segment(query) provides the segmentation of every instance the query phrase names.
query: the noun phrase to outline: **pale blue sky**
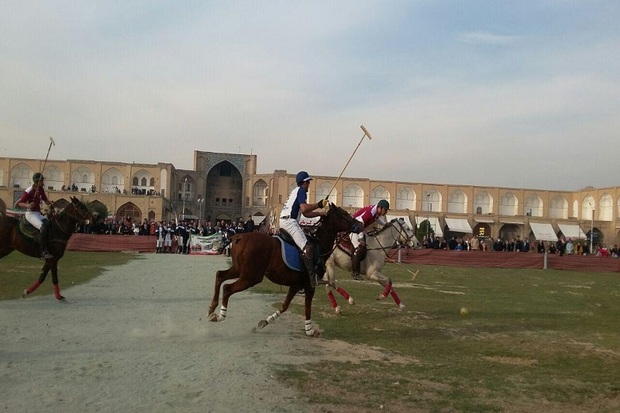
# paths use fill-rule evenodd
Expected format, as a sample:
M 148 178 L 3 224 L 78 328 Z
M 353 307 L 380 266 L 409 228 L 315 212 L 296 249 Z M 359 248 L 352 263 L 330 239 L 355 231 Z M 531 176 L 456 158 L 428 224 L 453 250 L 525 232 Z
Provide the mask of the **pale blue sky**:
M 589 185 L 600 187 L 619 186 L 620 124 L 620 2 L 616 1 L 210 1 L 4 1 L 0 3 L 0 156 L 45 158 L 50 135 L 57 141 L 49 158 L 172 163 L 179 169 L 193 168 L 193 150 L 257 154 L 259 174 L 282 168 L 294 173 L 303 168 L 316 175 L 338 175 L 362 136 L 360 124 L 364 124 L 374 137 L 363 142 L 344 176 L 419 182 L 576 190 Z

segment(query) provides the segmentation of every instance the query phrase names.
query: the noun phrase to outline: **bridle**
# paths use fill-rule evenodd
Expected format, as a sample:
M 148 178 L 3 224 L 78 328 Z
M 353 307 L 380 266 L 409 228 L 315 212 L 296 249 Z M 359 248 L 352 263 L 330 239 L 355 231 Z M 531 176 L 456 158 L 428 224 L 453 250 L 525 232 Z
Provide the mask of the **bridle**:
M 331 255 L 334 251 L 341 240 L 348 236 L 355 229 L 355 225 L 357 225 L 357 221 L 349 214 L 344 210 L 332 204 L 329 209 L 335 208 L 334 213 L 338 219 L 348 221 L 353 220 L 353 225 L 349 230 L 345 231 L 341 231 L 331 232 L 326 229 L 323 224 L 326 217 L 322 217 L 316 225 L 317 232 L 322 230 L 328 237 L 333 237 L 337 240 L 333 244 L 330 251 L 321 254 L 322 257 L 327 257 Z
M 62 232 L 66 234 L 69 234 L 73 232 L 71 229 L 67 230 L 61 223 L 58 218 L 62 216 L 66 216 L 76 222 L 76 223 L 83 222 L 90 216 L 90 212 L 87 209 L 85 212 L 78 209 L 74 203 L 70 203 L 61 213 L 53 216 L 52 222 L 56 224 L 57 228 Z
M 382 249 L 389 259 L 389 254 L 386 252 L 389 248 L 386 246 L 382 245 L 377 236 L 381 233 L 387 230 L 391 227 L 395 227 L 398 232 L 398 237 L 393 237 L 392 241 L 392 245 L 399 243 L 407 244 L 413 237 L 414 235 L 409 235 L 407 230 L 397 217 L 381 228 L 367 233 L 368 236 L 374 236 L 379 246 L 379 247 L 375 249 Z

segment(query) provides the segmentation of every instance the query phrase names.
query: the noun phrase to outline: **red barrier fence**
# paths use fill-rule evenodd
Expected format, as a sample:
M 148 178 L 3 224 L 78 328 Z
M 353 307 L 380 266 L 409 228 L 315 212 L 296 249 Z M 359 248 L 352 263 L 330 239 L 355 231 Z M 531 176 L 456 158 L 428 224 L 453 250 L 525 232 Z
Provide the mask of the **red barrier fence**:
M 491 251 L 487 252 L 473 251 L 450 251 L 430 249 L 413 250 L 407 249 L 401 251 L 401 262 L 428 265 L 438 265 L 472 267 L 518 268 L 544 269 L 544 255 L 532 252 L 525 253 L 517 252 L 497 252 Z M 620 272 L 620 259 L 616 258 L 606 257 L 568 255 L 560 256 L 556 254 L 547 254 L 547 269 L 607 272 Z M 395 249 L 390 256 L 397 261 L 397 253 Z
M 68 242 L 67 249 L 73 251 L 87 251 L 110 252 L 132 251 L 137 252 L 156 252 L 156 237 L 152 236 L 140 236 L 130 235 L 126 236 L 120 235 L 101 235 L 77 233 L 72 235 Z M 176 242 L 173 246 L 176 248 Z
M 401 262 L 405 263 L 470 267 L 521 268 L 542 269 L 544 265 L 544 255 L 532 252 L 525 253 L 511 252 L 449 251 L 430 249 L 413 250 L 404 248 L 401 252 Z M 97 235 L 76 233 L 70 238 L 67 249 L 74 251 L 119 251 L 156 252 L 156 238 L 152 236 Z M 566 255 L 562 256 L 547 254 L 547 269 L 589 271 L 598 272 L 620 272 L 620 259 L 608 257 Z M 391 257 L 397 261 L 397 250 L 392 250 Z M 175 242 L 172 250 L 176 249 Z

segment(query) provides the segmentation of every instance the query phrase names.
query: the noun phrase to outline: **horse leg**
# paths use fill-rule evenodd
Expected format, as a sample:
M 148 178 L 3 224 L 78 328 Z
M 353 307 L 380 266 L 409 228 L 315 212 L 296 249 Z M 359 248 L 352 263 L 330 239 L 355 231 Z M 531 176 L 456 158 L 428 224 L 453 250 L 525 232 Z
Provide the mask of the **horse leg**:
M 38 279 L 28 288 L 23 290 L 21 297 L 26 299 L 27 295 L 28 295 L 33 293 L 44 281 L 51 267 L 50 262 L 46 260 Z
M 259 283 L 263 279 L 254 280 L 244 277 L 240 276 L 235 282 L 223 285 L 222 291 L 222 302 L 220 308 L 220 312 L 217 318 L 217 322 L 226 318 L 229 298 L 234 294 L 245 290 Z
M 283 313 L 287 310 L 292 300 L 299 291 L 297 288 L 289 287 L 287 295 L 279 310 L 278 310 L 264 320 L 259 321 L 257 328 L 261 329 L 273 322 Z
M 385 298 L 389 295 L 391 295 L 395 302 L 395 303 L 400 309 L 404 309 L 405 305 L 401 301 L 398 295 L 393 288 L 393 284 L 391 278 L 387 277 L 378 271 L 376 271 L 371 275 L 369 275 L 369 278 L 378 282 L 384 287 L 384 291 L 377 296 L 377 301 Z
M 221 309 L 220 313 L 223 313 L 223 317 L 219 318 L 215 313 L 215 309 L 216 309 L 219 303 L 219 296 L 222 283 L 226 281 L 231 279 L 238 278 L 238 273 L 232 267 L 226 270 L 221 270 L 216 272 L 214 294 L 212 301 L 209 307 L 207 312 L 207 316 L 208 320 L 213 321 L 218 321 L 219 319 L 223 319 L 226 315 L 226 308 L 224 305 Z
M 320 332 L 314 329 L 313 323 L 311 319 L 312 303 L 315 290 L 314 288 L 306 289 L 305 300 L 305 332 L 307 336 L 312 337 L 320 337 Z
M 60 293 L 59 287 L 58 272 L 58 260 L 54 259 L 51 264 L 52 278 L 53 287 L 55 298 L 60 301 L 66 300 L 65 299 Z

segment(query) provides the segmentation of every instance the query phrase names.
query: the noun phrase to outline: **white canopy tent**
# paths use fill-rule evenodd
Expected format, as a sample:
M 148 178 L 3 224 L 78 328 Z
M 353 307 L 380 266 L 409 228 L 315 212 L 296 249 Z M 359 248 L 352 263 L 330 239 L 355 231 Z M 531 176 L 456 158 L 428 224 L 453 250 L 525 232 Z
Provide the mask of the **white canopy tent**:
M 256 226 L 260 225 L 266 218 L 266 216 L 262 215 L 253 215 L 252 218 L 253 221 Z
M 466 219 L 458 218 L 445 218 L 446 224 L 450 231 L 454 232 L 465 233 L 474 233 L 469 223 Z
M 413 229 L 414 227 L 411 222 L 409 216 L 404 216 L 388 214 L 386 216 L 387 222 L 389 222 L 394 219 L 398 219 L 401 220 L 401 218 L 404 222 L 408 227 L 408 228 Z
M 424 220 L 429 220 L 432 229 L 436 237 L 443 237 L 444 235 L 438 218 L 436 217 L 428 217 L 418 216 L 417 219 L 417 225 L 419 226 L 421 222 L 426 221 Z M 425 235 L 427 234 L 423 234 L 421 235 Z
M 538 223 L 530 222 L 530 226 L 535 236 L 536 240 L 541 241 L 554 241 L 554 242 L 558 240 L 557 236 L 551 224 L 549 223 Z
M 586 235 L 581 229 L 579 225 L 569 224 L 558 224 L 559 227 L 565 237 L 565 238 L 576 239 L 586 239 Z

